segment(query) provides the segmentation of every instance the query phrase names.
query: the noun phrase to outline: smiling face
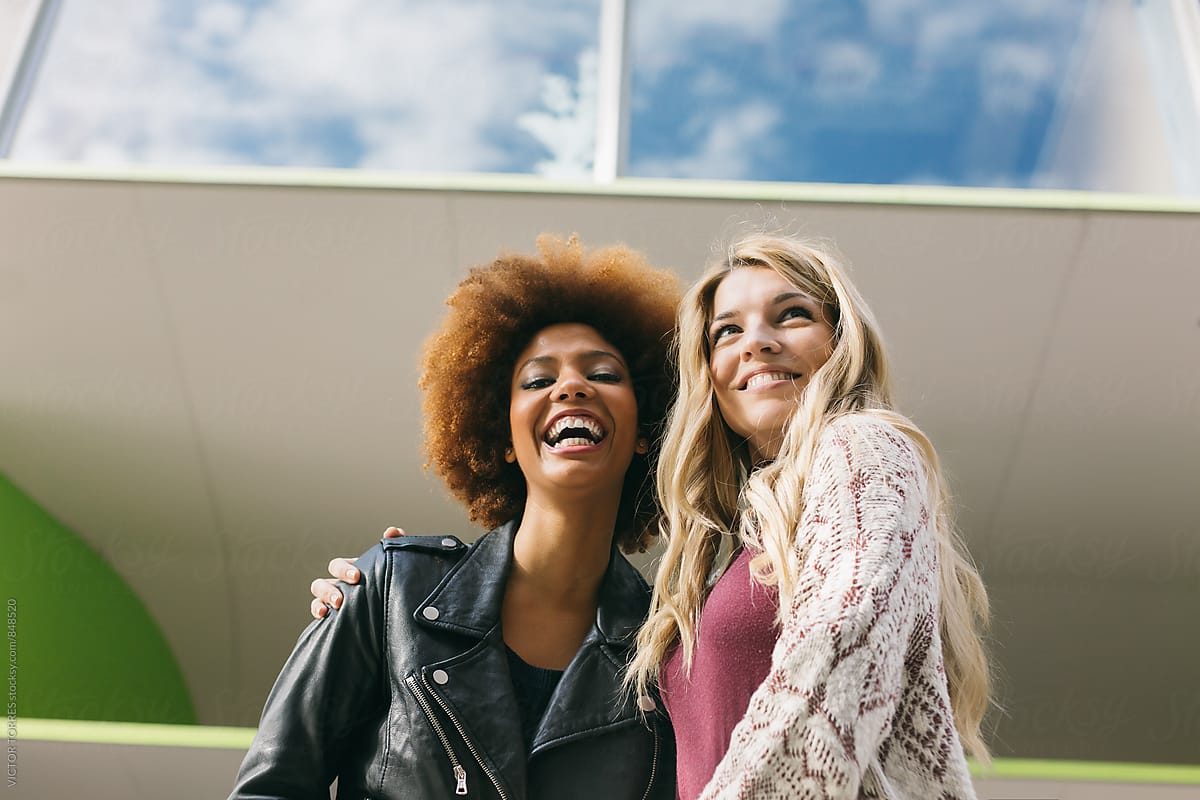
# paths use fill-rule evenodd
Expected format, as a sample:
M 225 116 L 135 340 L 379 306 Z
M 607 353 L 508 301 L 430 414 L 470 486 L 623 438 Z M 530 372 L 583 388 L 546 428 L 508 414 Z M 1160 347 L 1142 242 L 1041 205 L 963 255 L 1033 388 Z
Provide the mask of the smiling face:
M 637 404 L 628 368 L 622 355 L 591 326 L 575 323 L 551 325 L 537 333 L 517 358 L 511 385 L 510 416 L 513 450 L 528 487 L 530 498 L 588 490 L 613 496 L 614 504 L 620 496 L 622 483 L 636 447 L 638 431 Z
M 710 375 L 717 404 L 728 427 L 748 442 L 754 462 L 776 457 L 787 422 L 799 403 L 800 394 L 812 376 L 829 358 L 834 346 L 834 331 L 823 304 L 806 294 L 770 268 L 749 267 L 732 270 L 715 289 L 708 329 Z

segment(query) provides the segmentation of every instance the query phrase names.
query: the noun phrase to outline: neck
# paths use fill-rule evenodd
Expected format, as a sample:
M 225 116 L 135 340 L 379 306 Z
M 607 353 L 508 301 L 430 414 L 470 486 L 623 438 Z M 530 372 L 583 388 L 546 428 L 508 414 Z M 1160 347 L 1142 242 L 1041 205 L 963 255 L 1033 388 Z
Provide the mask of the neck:
M 747 441 L 751 462 L 754 468 L 760 467 L 770 463 L 776 459 L 782 446 L 782 436 L 778 436 L 766 442 L 757 444 Z
M 591 502 L 547 503 L 531 495 L 527 500 L 521 522 L 515 537 L 513 571 L 509 580 L 515 581 L 549 601 L 568 604 L 593 603 L 609 562 L 616 518 L 617 500 L 607 503 Z

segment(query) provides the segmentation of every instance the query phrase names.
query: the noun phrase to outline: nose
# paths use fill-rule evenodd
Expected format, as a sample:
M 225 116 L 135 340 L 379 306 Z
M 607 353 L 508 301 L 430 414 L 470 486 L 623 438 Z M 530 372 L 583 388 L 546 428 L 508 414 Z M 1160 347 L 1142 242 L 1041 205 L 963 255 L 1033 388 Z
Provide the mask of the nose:
M 561 401 L 573 398 L 580 399 L 585 399 L 591 396 L 592 390 L 591 386 L 580 373 L 572 370 L 562 372 L 555 388 L 555 398 Z
M 778 354 L 781 349 L 780 343 L 769 326 L 762 323 L 747 326 L 741 338 L 743 360 L 748 360 L 760 353 L 767 353 Z

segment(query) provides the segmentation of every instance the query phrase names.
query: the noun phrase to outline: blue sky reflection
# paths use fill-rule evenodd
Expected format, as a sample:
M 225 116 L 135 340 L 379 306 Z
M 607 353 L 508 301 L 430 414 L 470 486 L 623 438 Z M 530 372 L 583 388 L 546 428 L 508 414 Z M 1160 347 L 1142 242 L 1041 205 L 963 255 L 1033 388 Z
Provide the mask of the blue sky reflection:
M 564 3 L 555 0 L 420 2 L 293 0 L 118 0 L 102 4 L 65 0 L 45 63 L 14 147 L 15 159 L 111 163 L 322 166 L 413 171 L 486 171 L 586 177 L 594 130 L 595 60 L 600 0 Z M 1002 4 L 940 0 L 739 0 L 630 0 L 632 87 L 628 174 L 647 177 L 1000 186 L 1052 186 L 1061 183 L 1047 154 L 1087 36 L 1087 20 L 1102 0 L 1018 0 Z
M 1040 183 L 1039 162 L 1053 119 L 1093 0 L 1064 0 L 1051 4 L 1024 2 L 1001 4 L 936 0 L 843 0 L 837 3 L 746 0 L 739 2 L 644 0 L 634 6 L 633 97 L 630 173 L 641 176 L 832 182 L 915 183 L 1025 186 Z

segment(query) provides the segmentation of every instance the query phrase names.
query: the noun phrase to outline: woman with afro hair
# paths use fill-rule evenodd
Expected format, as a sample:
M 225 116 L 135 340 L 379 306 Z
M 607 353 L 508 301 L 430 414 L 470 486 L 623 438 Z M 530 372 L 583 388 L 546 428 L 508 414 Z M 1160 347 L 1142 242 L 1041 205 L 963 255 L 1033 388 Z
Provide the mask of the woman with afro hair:
M 388 537 L 353 563 L 355 585 L 344 584 L 302 636 L 272 690 L 231 798 L 324 797 L 336 777 L 339 797 L 673 798 L 673 738 L 655 695 L 622 692 L 624 670 L 649 603 L 649 588 L 620 552 L 643 551 L 657 530 L 659 511 L 652 485 L 656 445 L 673 389 L 666 361 L 680 289 L 674 274 L 650 267 L 640 254 L 621 245 L 586 251 L 577 240 L 542 236 L 537 255 L 505 254 L 472 270 L 449 297 L 446 319 L 424 346 L 421 381 L 428 462 L 478 523 L 492 530 L 468 546 L 451 536 Z

